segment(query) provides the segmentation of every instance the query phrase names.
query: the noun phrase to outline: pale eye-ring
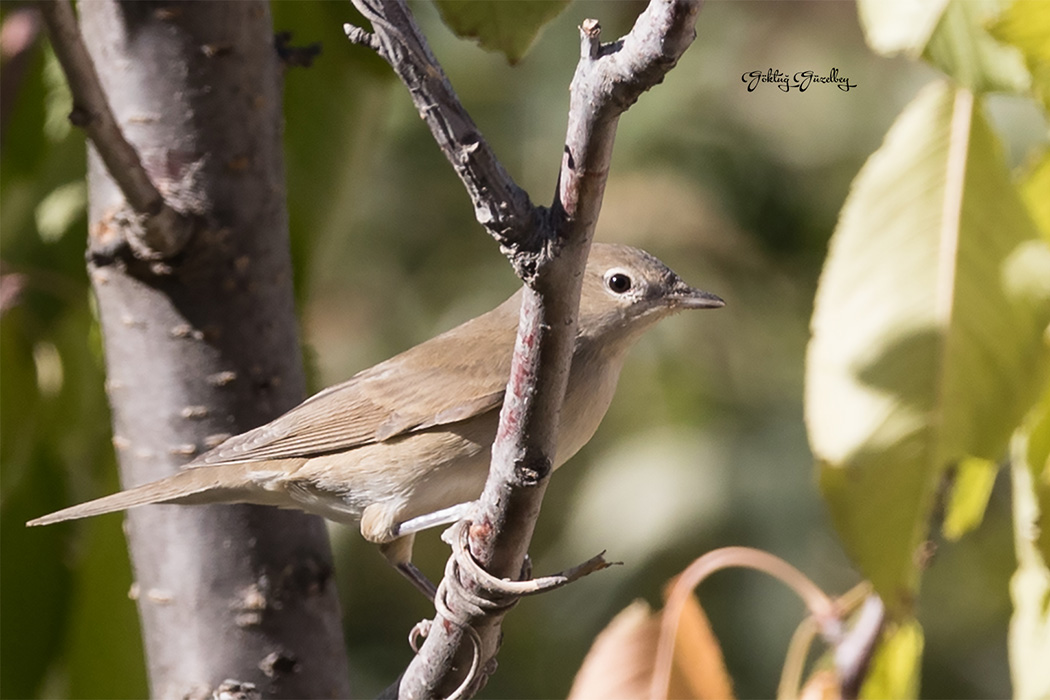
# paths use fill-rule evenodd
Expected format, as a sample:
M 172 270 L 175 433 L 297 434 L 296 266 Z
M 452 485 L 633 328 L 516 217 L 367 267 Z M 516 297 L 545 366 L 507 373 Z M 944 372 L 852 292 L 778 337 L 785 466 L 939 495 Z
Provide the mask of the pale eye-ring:
M 632 286 L 632 280 L 628 275 L 621 272 L 617 272 L 608 276 L 606 282 L 609 289 L 616 294 L 623 294 L 630 290 Z

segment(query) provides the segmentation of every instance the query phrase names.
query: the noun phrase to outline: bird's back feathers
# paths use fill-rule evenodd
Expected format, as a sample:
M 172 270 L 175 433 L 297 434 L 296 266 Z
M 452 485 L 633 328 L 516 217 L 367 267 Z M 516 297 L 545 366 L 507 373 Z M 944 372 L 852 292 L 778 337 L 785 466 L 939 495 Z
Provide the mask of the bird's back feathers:
M 459 422 L 501 407 L 509 373 L 520 304 L 520 292 L 495 309 L 358 374 L 343 383 L 327 388 L 272 422 L 233 437 L 191 462 L 188 467 L 305 457 L 347 450 L 428 428 Z M 434 354 L 455 360 L 435 369 L 432 359 Z M 478 354 L 480 347 L 498 348 L 495 354 Z M 463 336 L 479 341 L 464 348 Z

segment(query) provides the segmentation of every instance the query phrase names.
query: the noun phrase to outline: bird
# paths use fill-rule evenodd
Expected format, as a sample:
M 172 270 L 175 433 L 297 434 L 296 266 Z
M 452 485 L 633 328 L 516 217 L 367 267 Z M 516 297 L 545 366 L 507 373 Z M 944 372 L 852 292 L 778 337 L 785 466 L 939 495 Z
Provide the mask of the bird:
M 28 521 L 28 526 L 40 526 L 153 504 L 247 503 L 299 509 L 341 523 L 358 526 L 364 539 L 377 544 L 388 561 L 432 599 L 434 587 L 410 561 L 415 533 L 464 518 L 484 487 L 510 369 L 522 298 L 520 289 L 498 307 L 319 392 L 272 421 L 229 438 L 164 478 L 77 505 Z M 560 467 L 590 440 L 610 406 L 627 353 L 642 334 L 660 320 L 680 310 L 718 308 L 726 303 L 714 294 L 691 287 L 656 257 L 638 248 L 612 243 L 593 243 L 584 272 L 574 350 L 559 422 L 554 468 Z

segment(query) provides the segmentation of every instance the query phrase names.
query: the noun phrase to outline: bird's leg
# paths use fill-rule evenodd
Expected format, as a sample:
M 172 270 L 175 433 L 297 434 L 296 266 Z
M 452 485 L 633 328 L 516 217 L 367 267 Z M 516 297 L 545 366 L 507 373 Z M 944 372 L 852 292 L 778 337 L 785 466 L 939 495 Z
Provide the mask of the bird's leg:
M 531 578 L 533 569 L 532 563 L 530 555 L 526 551 L 522 564 L 521 571 L 518 579 L 523 581 Z
M 396 525 L 396 531 L 398 536 L 410 535 L 434 527 L 453 523 L 463 519 L 475 504 L 473 501 L 459 504 L 430 513 L 415 517 Z
M 410 562 L 404 562 L 395 565 L 396 569 L 404 576 L 421 592 L 432 602 L 435 600 L 437 589 L 435 585 L 426 577 L 426 575 Z
M 411 554 L 414 541 L 414 533 L 385 542 L 379 543 L 379 549 L 383 555 L 393 567 L 407 579 L 431 601 L 435 599 L 436 587 L 416 566 L 411 563 Z
M 379 545 L 381 550 L 390 563 L 432 602 L 436 596 L 436 587 L 410 560 L 412 547 L 415 533 L 424 530 L 441 525 L 452 523 L 462 519 L 475 503 L 467 502 L 410 519 L 394 526 L 398 539 Z

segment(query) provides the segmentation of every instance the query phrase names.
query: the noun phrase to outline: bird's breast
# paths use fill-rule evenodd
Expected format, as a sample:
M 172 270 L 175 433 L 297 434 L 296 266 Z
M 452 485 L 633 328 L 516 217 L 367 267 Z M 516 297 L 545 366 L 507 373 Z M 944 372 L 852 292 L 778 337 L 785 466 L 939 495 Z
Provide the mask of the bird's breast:
M 558 445 L 554 468 L 561 466 L 579 451 L 593 436 L 605 415 L 614 396 L 624 358 L 621 353 L 607 354 L 600 348 L 592 351 L 585 348 L 575 353 L 560 415 Z

